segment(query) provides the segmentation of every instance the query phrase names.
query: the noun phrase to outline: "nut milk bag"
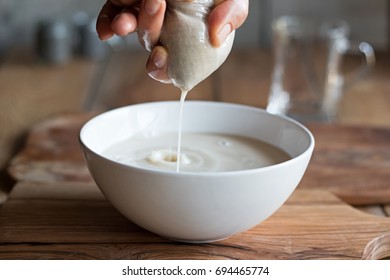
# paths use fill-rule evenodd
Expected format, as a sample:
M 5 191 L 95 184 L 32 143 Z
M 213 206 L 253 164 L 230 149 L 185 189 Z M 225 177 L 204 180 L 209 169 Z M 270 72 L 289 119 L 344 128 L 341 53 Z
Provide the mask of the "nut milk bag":
M 230 52 L 234 41 L 234 30 L 221 46 L 217 48 L 213 47 L 209 40 L 207 20 L 208 14 L 215 4 L 216 0 L 167 0 L 167 7 L 164 24 L 161 33 L 161 44 L 168 50 L 169 56 L 168 74 L 174 85 L 184 91 L 189 91 L 196 85 L 205 79 L 216 70 L 217 70 L 226 59 Z

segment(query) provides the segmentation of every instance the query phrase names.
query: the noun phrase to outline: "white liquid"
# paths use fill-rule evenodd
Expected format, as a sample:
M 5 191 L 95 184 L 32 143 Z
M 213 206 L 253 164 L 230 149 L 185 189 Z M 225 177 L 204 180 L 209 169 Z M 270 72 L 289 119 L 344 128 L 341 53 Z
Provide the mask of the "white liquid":
M 189 91 L 181 90 L 180 104 L 179 115 L 178 135 L 177 148 L 177 158 L 176 171 L 179 172 L 180 172 L 181 159 L 181 144 L 182 126 L 182 119 L 184 103 L 186 97 Z
M 216 172 L 246 170 L 268 166 L 283 162 L 291 158 L 288 154 L 280 149 L 259 140 L 246 137 L 224 134 L 196 133 L 183 133 L 180 160 L 180 170 L 191 172 Z M 146 137 L 134 137 L 113 145 L 104 152 L 103 155 L 115 161 L 128 165 L 152 169 L 157 169 L 174 171 L 177 170 L 178 154 L 175 153 L 171 146 L 177 139 L 177 133 L 164 133 Z

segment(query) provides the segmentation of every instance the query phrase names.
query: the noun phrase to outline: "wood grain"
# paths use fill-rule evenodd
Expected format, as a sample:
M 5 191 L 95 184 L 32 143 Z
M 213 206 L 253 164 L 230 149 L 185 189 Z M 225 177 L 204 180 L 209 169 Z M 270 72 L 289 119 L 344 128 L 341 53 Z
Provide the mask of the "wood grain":
M 339 197 L 351 204 L 356 205 L 379 204 L 388 203 L 390 199 L 390 174 L 389 170 L 390 162 L 390 129 L 342 125 L 314 124 L 308 124 L 308 127 L 312 132 L 316 140 L 315 150 L 311 161 L 304 177 L 301 182 L 301 186 L 307 188 L 314 187 L 327 189 L 334 193 Z
M 390 233 L 386 233 L 376 238 L 369 242 L 364 251 L 363 255 L 363 259 L 380 260 L 385 259 L 390 260 Z
M 313 132 L 316 141 L 316 145 L 312 159 L 306 172 L 300 184 L 300 188 L 317 188 L 329 190 L 350 204 L 363 205 L 390 203 L 390 174 L 389 170 L 390 162 L 390 129 L 329 124 L 308 124 L 309 129 Z M 81 127 L 93 114 L 67 114 L 46 121 L 34 127 L 28 135 L 25 147 L 12 161 L 9 167 L 10 173 L 16 181 L 41 182 L 80 182 L 87 183 L 93 181 L 88 172 L 78 141 L 78 133 Z
M 249 231 L 215 243 L 194 245 L 169 241 L 140 228 L 123 217 L 104 200 L 99 199 L 79 199 L 74 200 L 45 197 L 46 198 L 11 198 L 0 210 L 0 259 L 358 259 L 362 258 L 364 249 L 369 241 L 386 233 L 390 227 L 390 220 L 362 213 L 346 204 L 328 192 L 324 191 L 298 189 L 282 208 L 266 221 Z
M 93 182 L 88 170 L 83 155 L 78 138 L 81 126 L 95 114 L 91 113 L 76 113 L 74 114 L 65 114 L 64 117 L 53 118 L 31 128 L 31 130 L 26 139 L 25 148 L 17 156 L 13 158 L 8 169 L 11 176 L 18 181 L 41 182 L 62 182 L 60 181 Z
M 208 259 L 358 259 L 362 257 L 364 248 L 369 241 L 387 232 L 390 227 L 390 220 L 366 214 L 349 206 L 328 192 L 315 190 L 312 186 L 302 184 L 285 205 L 272 217 L 252 230 L 213 244 L 194 245 L 182 244 L 163 239 L 136 226 L 120 215 L 103 197 L 86 172 L 80 167 L 84 162 L 78 143 L 77 136 L 80 126 L 94 114 L 72 114 L 49 120 L 34 127 L 28 137 L 25 148 L 14 160 L 10 171 L 18 182 L 12 192 L 8 202 L 0 210 L 0 258 L 33 259 L 39 258 L 50 259 Z M 318 132 L 329 136 L 334 129 L 339 138 L 336 146 L 339 150 L 344 147 L 342 141 L 352 137 L 341 133 L 349 130 L 327 125 L 317 126 Z M 372 133 L 362 133 L 366 138 L 356 142 L 364 146 Z M 325 148 L 332 137 L 325 138 L 319 149 Z M 384 136 L 382 144 L 379 137 L 377 148 L 386 143 Z M 57 164 L 58 173 L 48 167 Z M 61 164 L 66 167 L 75 163 L 75 168 L 62 168 Z M 328 155 L 329 151 L 325 149 L 322 156 Z M 318 160 L 319 164 L 326 162 L 326 160 Z M 357 137 L 359 131 L 353 128 Z M 340 164 L 336 164 L 334 168 L 339 168 Z M 68 176 L 63 175 L 65 169 Z
M 384 209 L 387 215 L 390 216 L 390 204 L 386 204 L 384 207 Z
M 370 205 L 366 206 L 355 206 L 355 208 L 363 212 L 378 216 L 386 217 L 389 216 L 386 212 L 383 206 L 381 205 Z
M 21 147 L 26 133 L 31 126 L 54 115 L 65 112 L 76 112 L 81 110 L 84 97 L 94 66 L 91 61 L 79 60 L 73 60 L 68 64 L 60 66 L 53 66 L 34 63 L 30 55 L 24 55 L 25 52 L 16 52 L 9 58 L 0 66 L 0 125 L 1 129 L 0 136 L 0 206 L 4 201 L 12 185 L 5 171 L 9 161 Z
M 0 125 L 2 129 L 0 136 L 0 144 L 2 148 L 0 151 L 0 169 L 4 168 L 7 162 L 14 154 L 17 149 L 29 127 L 53 115 L 65 112 L 76 112 L 80 110 L 81 106 L 93 67 L 91 62 L 76 60 L 64 66 L 55 66 L 43 65 L 25 62 L 8 62 L 0 68 Z
M 350 207 L 345 202 L 361 205 L 386 204 L 383 209 L 390 214 L 390 160 L 389 147 L 390 132 L 389 55 L 379 56 L 377 67 L 371 75 L 346 91 L 341 108 L 341 116 L 338 124 L 308 124 L 316 139 L 316 146 L 311 163 L 297 190 L 284 206 L 268 220 L 249 231 L 215 243 L 194 245 L 178 243 L 164 239 L 142 229 L 121 216 L 103 197 L 88 173 L 78 141 L 78 131 L 83 123 L 98 112 L 123 105 L 160 100 L 178 100 L 179 93 L 174 87 L 154 82 L 144 72 L 145 54 L 130 53 L 114 57 L 108 62 L 106 71 L 97 87 L 99 92 L 92 105 L 96 111 L 90 114 L 64 114 L 38 124 L 31 129 L 22 151 L 13 158 L 8 171 L 17 182 L 8 200 L 0 209 L 0 259 L 362 259 L 389 258 L 388 236 L 390 227 L 389 218 L 375 216 Z M 201 84 L 189 95 L 189 99 L 213 100 L 246 104 L 265 108 L 268 93 L 272 63 L 270 54 L 261 50 L 234 51 L 222 68 Z M 38 66 L 32 76 L 30 70 L 18 66 L 6 75 L 2 75 L 0 98 L 11 98 L 2 92 L 23 92 L 23 96 L 29 97 L 35 90 L 55 94 L 59 103 L 69 104 L 80 103 L 80 93 L 68 97 L 61 92 L 84 87 L 91 65 L 81 64 L 76 72 L 72 65 L 54 73 Z M 30 98 L 21 106 L 12 107 L 20 111 L 27 106 L 30 111 L 24 116 L 30 119 L 21 126 L 24 130 L 38 120 L 35 107 L 31 107 Z M 28 78 L 29 84 L 15 82 L 15 78 Z M 55 112 L 45 109 L 40 116 Z M 38 104 L 51 108 L 46 101 Z M 81 69 L 83 74 L 74 79 Z M 52 81 L 45 86 L 44 80 Z M 12 103 L 3 102 L 4 107 Z M 67 84 L 73 87 L 57 86 Z

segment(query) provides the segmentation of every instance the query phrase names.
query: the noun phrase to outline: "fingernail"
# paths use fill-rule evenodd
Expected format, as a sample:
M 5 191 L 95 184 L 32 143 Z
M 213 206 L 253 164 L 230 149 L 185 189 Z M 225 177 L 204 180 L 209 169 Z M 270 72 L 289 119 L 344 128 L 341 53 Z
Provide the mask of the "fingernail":
M 148 0 L 144 2 L 146 3 L 145 4 L 144 8 L 147 14 L 151 15 L 155 15 L 158 11 L 160 9 L 162 0 Z
M 99 21 L 109 21 L 109 22 L 111 21 L 111 17 L 107 14 L 100 14 L 98 18 Z
M 218 31 L 217 36 L 220 46 L 226 39 L 232 31 L 232 27 L 231 24 L 226 24 Z
M 162 76 L 161 70 L 157 70 L 153 71 L 147 74 L 150 76 L 150 77 L 157 81 L 162 82 L 160 83 L 171 84 L 172 82 L 172 80 L 170 79 L 161 79 L 160 76 Z
M 103 35 L 99 35 L 99 39 L 104 42 L 107 41 L 113 37 L 113 34 L 105 34 Z
M 166 65 L 167 61 L 167 56 L 163 53 L 159 51 L 156 51 L 153 55 L 152 59 L 152 63 L 156 66 L 157 69 L 161 69 L 162 68 Z
M 134 32 L 136 28 L 136 26 L 130 21 L 126 20 L 126 16 L 124 11 L 115 16 L 111 23 L 111 28 L 115 33 L 116 35 L 120 36 L 124 36 Z

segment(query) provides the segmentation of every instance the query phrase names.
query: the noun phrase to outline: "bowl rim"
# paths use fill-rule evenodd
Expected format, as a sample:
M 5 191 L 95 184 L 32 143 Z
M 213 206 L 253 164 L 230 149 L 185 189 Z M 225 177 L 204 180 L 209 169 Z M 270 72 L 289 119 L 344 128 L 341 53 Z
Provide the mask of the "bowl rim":
M 130 165 L 118 162 L 108 158 L 92 150 L 85 142 L 82 135 L 87 128 L 87 126 L 98 118 L 103 118 L 105 115 L 112 114 L 120 110 L 126 110 L 131 107 L 156 106 L 159 104 L 177 104 L 181 101 L 159 101 L 147 102 L 129 105 L 124 106 L 112 109 L 97 115 L 88 120 L 81 128 L 78 135 L 79 142 L 83 150 L 86 150 L 90 153 L 99 158 L 126 170 L 136 170 L 143 173 L 184 177 L 182 176 L 209 177 L 221 177 L 243 175 L 248 175 L 274 169 L 284 165 L 289 165 L 310 154 L 310 158 L 314 149 L 315 143 L 314 136 L 308 128 L 299 122 L 287 116 L 283 115 L 269 113 L 264 109 L 248 105 L 225 102 L 213 101 L 207 101 L 189 100 L 185 103 L 200 104 L 203 106 L 214 106 L 231 107 L 235 108 L 255 111 L 264 113 L 291 123 L 303 130 L 307 134 L 309 141 L 309 146 L 300 154 L 288 160 L 275 164 L 263 167 L 243 170 L 229 171 L 196 172 L 192 171 L 181 171 L 156 169 Z

